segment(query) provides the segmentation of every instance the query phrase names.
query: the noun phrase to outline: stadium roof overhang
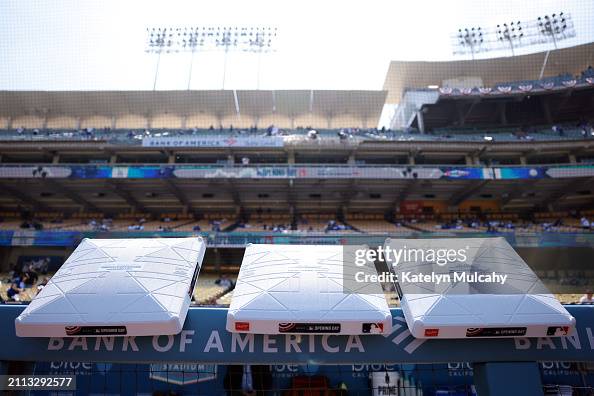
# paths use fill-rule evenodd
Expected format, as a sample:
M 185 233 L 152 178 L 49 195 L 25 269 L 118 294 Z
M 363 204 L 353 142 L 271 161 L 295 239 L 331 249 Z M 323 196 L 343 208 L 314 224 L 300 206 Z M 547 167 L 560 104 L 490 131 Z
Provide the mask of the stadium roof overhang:
M 322 119 L 346 115 L 375 122 L 379 120 L 387 93 L 386 91 L 306 90 L 213 90 L 209 91 L 0 91 L 0 116 L 12 117 L 24 115 L 89 117 L 98 115 L 113 116 L 132 114 L 146 115 L 169 114 L 183 115 L 208 114 L 219 118 L 236 114 L 244 116 L 258 117 L 276 114 L 292 118 L 306 114 L 312 114 Z
M 521 179 L 499 180 L 394 179 L 387 183 L 385 179 L 353 181 L 347 178 L 303 179 L 291 182 L 287 179 L 261 179 L 257 181 L 249 179 L 198 178 L 150 179 L 96 179 L 92 180 L 43 178 L 12 179 L 0 181 L 4 193 L 0 198 L 0 209 L 6 211 L 17 211 L 29 207 L 36 211 L 74 213 L 84 209 L 90 212 L 127 213 L 133 207 L 137 213 L 152 213 L 156 214 L 180 212 L 184 206 L 193 211 L 206 212 L 233 212 L 238 206 L 255 213 L 259 208 L 267 208 L 278 213 L 288 213 L 290 205 L 302 213 L 334 213 L 341 207 L 346 208 L 352 213 L 384 213 L 392 210 L 403 201 L 443 203 L 454 207 L 466 201 L 486 200 L 496 202 L 504 209 L 521 210 L 543 207 L 552 202 L 559 208 L 590 208 L 593 201 L 593 194 L 583 194 L 592 185 L 593 177 L 523 180 Z
M 538 52 L 533 54 L 496 58 L 472 60 L 431 62 L 421 61 L 391 61 L 384 84 L 384 90 L 388 91 L 386 103 L 399 103 L 405 90 L 411 88 L 426 88 L 431 85 L 441 86 L 444 80 L 469 77 L 480 77 L 485 86 L 492 86 L 497 83 L 509 81 L 530 80 L 538 79 L 548 52 Z M 573 47 L 550 51 L 544 71 L 543 76 L 548 77 L 568 73 L 576 75 L 594 63 L 594 43 L 590 43 Z

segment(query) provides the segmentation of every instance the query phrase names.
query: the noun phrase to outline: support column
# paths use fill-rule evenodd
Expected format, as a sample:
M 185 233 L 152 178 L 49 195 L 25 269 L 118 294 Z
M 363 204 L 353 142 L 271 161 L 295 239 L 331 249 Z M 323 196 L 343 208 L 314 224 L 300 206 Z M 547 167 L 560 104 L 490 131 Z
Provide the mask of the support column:
M 215 262 L 215 269 L 217 273 L 219 273 L 221 265 L 221 256 L 220 251 L 218 248 L 214 248 Z
M 416 113 L 417 117 L 417 121 L 419 129 L 419 130 L 421 133 L 425 133 L 424 119 L 423 114 L 421 109 L 418 109 Z
M 473 164 L 473 160 L 472 156 L 468 155 L 465 155 L 465 164 L 469 166 L 472 166 Z
M 290 165 L 294 165 L 295 163 L 295 152 L 291 150 L 288 153 L 287 163 Z
M 546 100 L 544 95 L 543 94 L 540 98 L 542 106 L 543 114 L 547 124 L 551 124 L 554 122 L 553 121 L 548 100 Z
M 171 151 L 169 152 L 168 153 L 168 163 L 170 164 L 174 164 L 176 162 L 175 159 L 175 154 Z
M 111 123 L 110 128 L 112 129 L 116 129 L 117 125 L 117 116 L 112 116 L 111 119 Z
M 117 156 L 116 154 L 112 154 L 110 157 L 110 164 L 114 164 L 117 163 Z
M 409 153 L 408 158 L 408 164 L 411 165 L 415 165 L 415 157 L 413 153 Z
M 501 395 L 512 396 L 521 396 L 528 395 L 539 396 L 544 394 L 538 364 L 535 362 L 492 362 L 488 363 L 476 363 L 473 365 L 474 381 L 478 396 L 497 396 Z
M 347 161 L 348 165 L 355 165 L 356 161 L 355 162 L 355 157 L 354 153 L 350 153 Z
M 498 106 L 499 108 L 499 115 L 500 121 L 502 125 L 507 125 L 506 105 L 506 103 L 504 102 L 500 102 Z
M 520 164 L 523 165 L 527 165 L 527 159 L 525 155 L 521 155 L 520 158 Z
M 58 153 L 54 153 L 52 160 L 52 164 L 59 164 L 60 160 L 60 155 Z
M 235 161 L 234 155 L 232 154 L 228 154 L 227 159 L 227 163 L 230 165 L 234 165 Z
M 569 162 L 573 164 L 577 163 L 576 157 L 575 154 L 569 154 Z

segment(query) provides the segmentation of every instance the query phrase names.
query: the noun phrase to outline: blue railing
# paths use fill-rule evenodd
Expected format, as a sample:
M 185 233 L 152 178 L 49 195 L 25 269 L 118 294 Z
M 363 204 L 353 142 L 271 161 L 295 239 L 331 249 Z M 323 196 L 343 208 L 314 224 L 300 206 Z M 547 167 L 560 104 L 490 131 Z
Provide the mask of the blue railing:
M 303 244 L 350 245 L 367 244 L 373 246 L 382 246 L 386 238 L 429 238 L 452 237 L 487 237 L 500 236 L 505 238 L 512 246 L 519 247 L 594 247 L 594 233 L 532 232 L 524 232 L 520 231 L 499 233 L 443 231 L 431 232 L 423 232 L 415 231 L 395 233 L 390 232 L 367 234 L 352 234 L 336 232 L 320 233 L 299 232 L 279 233 L 255 232 L 178 232 L 118 231 L 110 232 L 88 231 L 35 231 L 23 230 L 19 231 L 3 230 L 0 234 L 0 246 L 75 246 L 84 238 L 139 238 L 162 237 L 186 237 L 200 235 L 204 237 L 209 247 L 245 247 L 248 243 L 263 244 Z

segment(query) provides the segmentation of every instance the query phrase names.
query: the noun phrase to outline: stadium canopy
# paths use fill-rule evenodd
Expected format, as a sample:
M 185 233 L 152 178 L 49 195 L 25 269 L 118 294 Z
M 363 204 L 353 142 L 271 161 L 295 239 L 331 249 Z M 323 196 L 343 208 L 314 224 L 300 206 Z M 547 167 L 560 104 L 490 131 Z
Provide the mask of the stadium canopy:
M 400 103 L 404 90 L 412 88 L 427 88 L 434 85 L 442 86 L 445 80 L 469 78 L 480 78 L 484 86 L 492 86 L 498 83 L 539 79 L 542 67 L 546 60 L 543 77 L 550 77 L 568 73 L 578 75 L 590 65 L 594 65 L 594 43 L 550 51 L 547 59 L 547 52 L 541 52 L 518 56 L 471 60 L 430 62 L 422 61 L 391 61 L 383 87 L 388 93 L 386 103 Z
M 314 126 L 323 127 L 329 123 L 328 119 L 347 116 L 355 120 L 365 120 L 365 124 L 376 127 L 388 92 L 382 91 L 312 90 L 211 90 L 209 91 L 0 91 L 0 117 L 14 117 L 32 115 L 44 117 L 63 116 L 78 117 L 107 116 L 114 117 L 131 114 L 150 116 L 166 114 L 184 116 L 205 114 L 217 119 L 236 116 L 254 119 L 275 116 L 290 119 L 306 115 Z

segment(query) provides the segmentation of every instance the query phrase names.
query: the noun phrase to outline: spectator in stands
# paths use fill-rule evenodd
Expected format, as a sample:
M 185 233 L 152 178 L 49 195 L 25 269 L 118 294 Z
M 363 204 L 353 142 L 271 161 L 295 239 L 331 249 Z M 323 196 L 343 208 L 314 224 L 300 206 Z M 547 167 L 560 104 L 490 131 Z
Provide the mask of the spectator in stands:
M 227 274 L 222 274 L 220 278 L 215 281 L 215 285 L 216 284 L 219 286 L 226 288 L 231 288 L 233 285 L 233 281 L 230 279 L 229 278 Z
M 222 222 L 218 220 L 214 220 L 212 221 L 211 222 L 211 230 L 215 232 L 220 232 L 221 230 L 221 226 Z
M 197 224 L 193 226 L 192 230 L 195 232 L 199 232 L 201 231 L 201 227 Z
M 14 279 L 19 278 L 21 273 L 21 270 L 15 262 L 9 264 L 9 270 L 8 274 L 11 280 L 12 279 L 14 282 Z
M 37 293 L 39 293 L 47 284 L 49 280 L 48 276 L 47 278 L 46 276 L 41 282 L 37 284 Z
M 41 230 L 43 229 L 43 225 L 40 223 L 34 220 L 26 220 L 21 223 L 20 228 L 34 230 Z
M 276 136 L 279 132 L 279 128 L 277 127 L 273 124 L 271 124 L 267 129 L 267 135 L 270 136 Z
M 21 288 L 26 288 L 30 287 L 36 283 L 38 278 L 38 277 L 37 273 L 29 266 L 25 268 L 24 267 L 24 272 L 21 284 Z
M 17 283 L 12 283 L 10 288 L 7 291 L 7 296 L 9 301 L 16 301 L 16 302 L 20 301 L 20 293 L 23 291 L 18 287 Z
M 43 258 L 45 259 L 39 260 L 33 265 L 33 269 L 38 273 L 44 274 L 44 275 L 48 273 L 49 267 L 51 263 L 51 259 L 52 258 L 48 257 Z
M 579 299 L 579 303 L 582 304 L 594 304 L 594 299 L 593 292 L 590 290 L 589 290 Z
M 591 226 L 591 224 L 589 220 L 588 220 L 585 216 L 580 219 L 580 224 L 583 230 L 589 230 Z
M 281 224 L 276 224 L 278 225 L 274 225 L 269 229 L 273 232 L 285 232 L 286 230 L 286 229 L 285 225 Z
M 564 132 L 563 128 L 557 125 L 553 125 L 551 129 L 552 129 L 552 131 L 556 133 L 560 136 L 564 136 Z

